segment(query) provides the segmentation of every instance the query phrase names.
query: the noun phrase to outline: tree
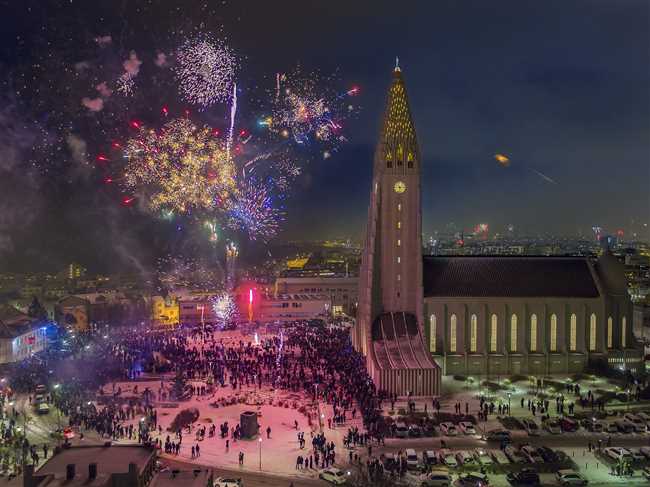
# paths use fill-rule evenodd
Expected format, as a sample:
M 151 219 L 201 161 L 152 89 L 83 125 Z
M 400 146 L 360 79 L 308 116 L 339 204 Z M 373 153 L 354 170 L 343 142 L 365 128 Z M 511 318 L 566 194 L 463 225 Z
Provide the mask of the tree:
M 48 314 L 46 310 L 40 302 L 36 296 L 33 296 L 33 300 L 28 309 L 28 315 L 33 318 L 40 320 L 45 320 L 48 318 Z
M 182 371 L 178 370 L 175 377 L 172 391 L 173 397 L 177 400 L 181 400 L 185 399 L 186 381 Z

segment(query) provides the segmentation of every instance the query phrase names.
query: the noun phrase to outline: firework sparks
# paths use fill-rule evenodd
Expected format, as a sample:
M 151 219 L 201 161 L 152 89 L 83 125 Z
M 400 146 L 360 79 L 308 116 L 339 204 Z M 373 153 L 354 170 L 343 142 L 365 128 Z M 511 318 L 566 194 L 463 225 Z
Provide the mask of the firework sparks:
M 186 213 L 194 209 L 213 210 L 231 198 L 236 189 L 235 173 L 236 169 L 231 159 L 227 157 L 221 142 L 212 135 L 212 129 L 206 126 L 199 128 L 188 119 L 180 118 L 166 123 L 159 132 L 138 124 L 138 135 L 129 140 L 124 150 L 124 154 L 127 160 L 124 177 L 125 184 L 129 191 L 144 192 L 147 196 L 147 204 L 152 211 L 172 211 L 178 213 Z
M 215 296 L 212 302 L 213 310 L 218 319 L 223 322 L 230 322 L 234 320 L 238 313 L 236 304 L 229 293 L 222 293 L 216 296 Z
M 177 63 L 174 69 L 179 85 L 179 89 L 182 97 L 189 102 L 205 108 L 217 102 L 225 102 L 230 98 L 234 81 L 237 62 L 232 50 L 223 43 L 213 40 L 208 36 L 201 36 L 185 42 L 176 52 Z
M 280 221 L 284 218 L 284 213 L 272 205 L 272 199 L 268 191 L 264 186 L 249 182 L 235 199 L 229 214 L 229 223 L 232 228 L 246 232 L 251 240 L 260 239 L 266 241 L 276 236 L 278 230 Z

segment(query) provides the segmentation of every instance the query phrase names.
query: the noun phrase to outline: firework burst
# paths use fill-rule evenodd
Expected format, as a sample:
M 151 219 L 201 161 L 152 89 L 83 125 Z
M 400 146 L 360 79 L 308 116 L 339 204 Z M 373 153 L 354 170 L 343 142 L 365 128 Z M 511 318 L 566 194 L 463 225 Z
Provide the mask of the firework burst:
M 214 297 L 212 303 L 213 311 L 218 319 L 223 322 L 229 322 L 234 320 L 238 313 L 236 305 L 230 294 L 224 292 Z
M 137 124 L 138 135 L 128 141 L 124 150 L 124 155 L 127 160 L 124 176 L 125 187 L 130 191 L 143 192 L 146 196 L 147 205 L 153 212 L 166 211 L 185 213 L 195 210 L 213 210 L 224 205 L 236 191 L 236 169 L 232 160 L 228 157 L 221 141 L 215 137 L 209 126 L 198 127 L 186 118 L 179 118 L 166 123 L 159 132 Z
M 185 42 L 176 52 L 176 64 L 174 70 L 178 82 L 181 96 L 187 101 L 205 108 L 217 102 L 224 102 L 230 99 L 234 83 L 237 62 L 232 50 L 222 42 L 216 41 L 207 36 L 201 36 Z
M 234 229 L 240 230 L 246 232 L 251 240 L 259 239 L 265 241 L 269 240 L 276 236 L 279 227 L 279 223 L 283 220 L 284 213 L 272 204 L 272 199 L 266 187 L 260 184 L 256 184 L 249 180 L 240 193 L 234 200 L 231 208 L 229 212 L 229 226 Z

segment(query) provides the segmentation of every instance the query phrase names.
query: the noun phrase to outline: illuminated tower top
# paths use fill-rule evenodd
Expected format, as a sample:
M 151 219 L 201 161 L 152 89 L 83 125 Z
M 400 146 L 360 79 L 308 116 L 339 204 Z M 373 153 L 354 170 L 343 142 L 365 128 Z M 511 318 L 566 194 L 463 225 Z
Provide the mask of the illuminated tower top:
M 382 173 L 403 174 L 419 172 L 419 148 L 415 128 L 412 117 L 405 85 L 401 69 L 396 65 L 393 74 L 393 79 L 388 94 L 387 101 L 374 160 L 374 166 L 375 176 Z

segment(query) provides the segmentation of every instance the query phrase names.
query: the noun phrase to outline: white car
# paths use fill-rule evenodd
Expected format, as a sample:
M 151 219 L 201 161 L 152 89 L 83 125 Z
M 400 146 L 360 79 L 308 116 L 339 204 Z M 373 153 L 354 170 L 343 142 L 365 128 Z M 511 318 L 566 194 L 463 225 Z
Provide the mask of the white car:
M 452 478 L 449 473 L 443 470 L 434 470 L 428 475 L 426 479 L 421 482 L 421 487 L 450 487 L 452 484 Z
M 508 459 L 513 463 L 524 463 L 528 460 L 512 446 L 508 445 L 503 450 Z
M 470 422 L 466 421 L 463 421 L 458 424 L 459 429 L 463 434 L 468 435 L 476 435 L 476 430 L 474 425 Z
M 453 468 L 458 466 L 458 463 L 454 454 L 451 450 L 443 449 L 439 453 L 440 463 Z
M 405 423 L 401 422 L 397 422 L 395 426 L 395 436 L 398 438 L 407 438 L 409 433 L 408 432 L 408 428 Z
M 406 458 L 407 468 L 410 470 L 416 470 L 418 467 L 418 457 L 416 451 L 413 449 L 406 449 L 405 454 L 406 452 Z
M 632 461 L 633 457 L 631 452 L 627 448 L 621 447 L 608 447 L 604 449 L 605 455 L 615 460 L 625 460 Z
M 486 450 L 479 449 L 474 452 L 474 456 L 477 462 L 481 465 L 485 466 L 492 465 L 494 462 L 491 456 Z
M 520 453 L 531 463 L 544 463 L 543 459 L 538 453 L 536 448 L 530 445 L 525 445 L 520 448 Z
M 570 470 L 559 470 L 556 474 L 556 478 L 561 486 L 584 486 L 588 484 L 588 481 L 578 473 L 574 471 Z
M 448 422 L 444 422 L 439 425 L 440 432 L 444 435 L 447 436 L 456 436 L 457 434 L 456 426 L 452 423 Z
M 216 478 L 214 483 L 214 487 L 243 487 L 243 483 L 242 483 L 241 479 L 224 478 L 219 477 L 217 478 Z
M 467 451 L 460 451 L 456 453 L 456 457 L 459 464 L 459 465 L 464 466 L 470 465 L 474 464 L 475 460 L 471 453 Z
M 335 468 L 330 468 L 324 470 L 320 472 L 319 477 L 321 479 L 331 483 L 335 485 L 344 485 L 347 481 L 347 477 L 345 473 L 339 469 Z

